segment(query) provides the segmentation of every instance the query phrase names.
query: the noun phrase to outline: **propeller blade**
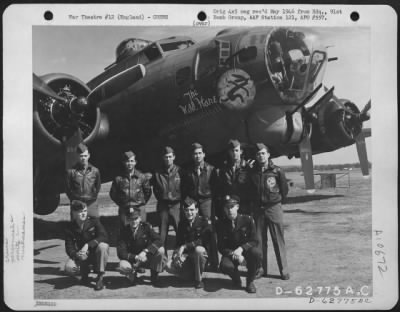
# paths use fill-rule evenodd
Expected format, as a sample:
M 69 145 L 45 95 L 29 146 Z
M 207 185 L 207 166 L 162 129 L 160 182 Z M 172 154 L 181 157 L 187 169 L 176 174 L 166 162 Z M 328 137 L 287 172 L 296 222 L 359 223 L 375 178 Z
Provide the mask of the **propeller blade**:
M 76 149 L 78 145 L 82 142 L 82 135 L 81 131 L 79 127 L 77 127 L 75 133 L 74 131 L 73 135 L 68 138 L 64 141 L 65 153 L 65 167 L 67 170 L 73 167 L 78 160 L 79 158 L 78 154 L 76 153 Z
M 368 101 L 368 102 L 364 107 L 360 113 L 362 114 L 366 114 L 371 108 L 371 100 Z
M 359 135 L 356 138 L 356 146 L 359 159 L 360 163 L 361 170 L 364 177 L 368 177 L 369 175 L 369 164 L 368 160 L 366 147 L 365 138 L 363 131 L 361 131 Z
M 299 145 L 299 149 L 302 167 L 303 172 L 305 181 L 305 186 L 308 193 L 312 193 L 315 192 L 314 178 L 313 165 L 312 151 L 310 139 L 307 135 L 300 143 Z
M 33 89 L 41 93 L 51 97 L 62 102 L 64 102 L 67 100 L 64 98 L 59 96 L 42 80 L 36 75 L 33 72 Z
M 111 77 L 100 84 L 91 91 L 87 98 L 90 104 L 98 103 L 109 98 L 126 89 L 145 76 L 146 73 L 145 66 L 141 64 L 138 64 L 127 69 Z
M 371 128 L 363 128 L 362 131 L 364 135 L 365 138 L 370 137 L 371 137 Z

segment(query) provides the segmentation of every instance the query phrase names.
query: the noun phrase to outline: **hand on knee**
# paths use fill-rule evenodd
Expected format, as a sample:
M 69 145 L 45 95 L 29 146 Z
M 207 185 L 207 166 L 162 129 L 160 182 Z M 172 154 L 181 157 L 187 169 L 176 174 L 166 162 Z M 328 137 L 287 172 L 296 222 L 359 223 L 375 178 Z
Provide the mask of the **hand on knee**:
M 162 256 L 165 252 L 165 251 L 164 247 L 160 247 L 157 251 L 158 254 L 162 254 Z
M 204 247 L 202 246 L 196 246 L 194 252 L 197 254 L 204 254 L 206 251 Z
M 121 274 L 126 275 L 132 272 L 132 268 L 131 264 L 127 261 L 121 261 L 118 268 L 117 269 Z
M 97 249 L 97 250 L 102 251 L 107 251 L 109 249 L 109 245 L 106 243 L 102 242 L 98 244 Z
M 80 271 L 78 267 L 76 266 L 71 266 L 65 265 L 64 271 L 67 275 L 71 276 L 75 276 L 80 274 Z

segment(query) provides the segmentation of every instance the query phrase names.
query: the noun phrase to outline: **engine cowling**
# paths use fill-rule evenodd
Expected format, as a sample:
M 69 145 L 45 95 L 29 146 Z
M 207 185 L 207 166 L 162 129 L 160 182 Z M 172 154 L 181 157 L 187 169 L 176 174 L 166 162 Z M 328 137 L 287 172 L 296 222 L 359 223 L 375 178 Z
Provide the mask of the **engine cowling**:
M 362 130 L 362 126 L 363 122 L 360 111 L 356 105 L 348 100 L 333 98 L 325 105 L 321 105 L 316 113 L 317 118 L 313 120 L 313 134 L 311 138 L 311 142 L 315 153 L 330 151 L 342 147 L 348 146 L 354 144 L 356 138 Z

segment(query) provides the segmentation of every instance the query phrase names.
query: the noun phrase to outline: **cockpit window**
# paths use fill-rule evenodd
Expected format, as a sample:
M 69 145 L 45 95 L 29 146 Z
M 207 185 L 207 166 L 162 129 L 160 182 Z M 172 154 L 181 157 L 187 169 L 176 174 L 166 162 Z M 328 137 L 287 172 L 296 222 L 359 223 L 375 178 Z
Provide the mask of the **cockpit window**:
M 172 42 L 161 44 L 161 47 L 164 52 L 166 52 L 176 50 L 184 49 L 194 44 L 194 42 L 190 40 L 185 40 L 187 41 L 180 41 Z
M 312 56 L 311 62 L 310 65 L 310 81 L 313 82 L 315 81 L 319 73 L 322 68 L 323 63 L 324 64 L 326 56 L 326 54 L 325 52 L 315 51 Z
M 326 56 L 325 47 L 317 47 L 318 40 L 316 35 L 312 34 L 307 35 L 302 32 L 297 32 L 283 28 L 279 28 L 271 33 L 267 41 L 265 54 L 268 71 L 272 82 L 283 101 L 290 103 L 299 103 L 309 95 L 322 80 L 325 65 L 327 61 Z
M 162 56 L 160 51 L 159 50 L 158 46 L 156 44 L 152 44 L 143 51 L 144 55 L 148 58 L 149 62 L 153 61 L 159 58 Z

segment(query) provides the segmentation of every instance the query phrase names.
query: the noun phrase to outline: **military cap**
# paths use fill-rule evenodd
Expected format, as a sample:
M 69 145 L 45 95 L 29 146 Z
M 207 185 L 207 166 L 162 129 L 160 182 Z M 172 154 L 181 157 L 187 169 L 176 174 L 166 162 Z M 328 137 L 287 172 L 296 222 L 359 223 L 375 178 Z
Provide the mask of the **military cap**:
M 131 219 L 135 219 L 141 216 L 141 212 L 139 208 L 134 208 L 132 212 L 128 212 L 126 216 L 128 220 Z
M 132 157 L 133 157 L 137 156 L 130 150 L 125 152 L 124 152 L 122 156 L 123 158 L 123 160 L 128 160 Z
M 71 203 L 71 209 L 74 211 L 78 211 L 83 209 L 88 206 L 83 202 L 79 200 L 73 200 Z
M 184 208 L 190 207 L 190 206 L 194 204 L 196 205 L 196 201 L 190 197 L 186 197 L 183 203 Z
M 269 148 L 263 143 L 256 143 L 256 150 L 257 152 L 263 149 L 266 149 L 269 153 Z
M 240 198 L 238 196 L 234 195 L 225 195 L 223 199 L 223 206 L 234 207 L 232 206 L 236 205 L 240 203 Z
M 192 151 L 196 150 L 197 149 L 203 149 L 203 146 L 199 143 L 196 142 L 191 145 Z
M 86 152 L 88 150 L 87 146 L 82 143 L 80 143 L 77 147 L 77 153 L 80 154 Z
M 228 149 L 233 149 L 239 146 L 240 146 L 240 142 L 238 140 L 232 139 L 230 141 L 229 139 L 228 145 Z
M 165 146 L 164 148 L 163 146 L 162 153 L 164 155 L 166 155 L 172 153 L 174 154 L 174 152 L 173 148 L 169 146 Z

